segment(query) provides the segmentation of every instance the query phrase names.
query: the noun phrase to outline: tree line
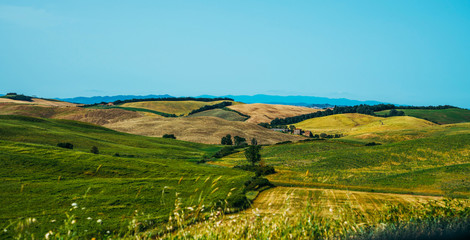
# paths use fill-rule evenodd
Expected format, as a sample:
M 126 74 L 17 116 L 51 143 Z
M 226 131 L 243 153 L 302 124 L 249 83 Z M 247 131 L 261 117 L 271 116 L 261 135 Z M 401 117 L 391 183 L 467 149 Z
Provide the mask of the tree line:
M 390 110 L 395 110 L 390 112 L 387 116 L 403 116 L 404 112 L 395 109 L 419 109 L 438 110 L 442 109 L 457 108 L 449 105 L 429 106 L 398 106 L 391 104 L 384 104 L 372 105 L 360 104 L 362 105 L 348 106 L 336 106 L 332 109 L 326 109 L 326 110 L 292 117 L 282 118 L 283 119 L 277 118 L 271 121 L 271 123 L 264 123 L 258 124 L 264 127 L 269 128 L 277 126 L 293 124 L 309 119 L 314 118 L 327 116 L 336 114 L 353 113 L 357 113 L 369 115 L 376 116 L 375 112 L 379 111 Z
M 200 107 L 202 108 L 196 109 L 191 111 L 188 115 L 190 115 L 201 112 L 209 110 L 221 108 L 221 109 L 232 105 L 232 102 L 229 102 L 226 101 L 212 105 L 207 105 Z

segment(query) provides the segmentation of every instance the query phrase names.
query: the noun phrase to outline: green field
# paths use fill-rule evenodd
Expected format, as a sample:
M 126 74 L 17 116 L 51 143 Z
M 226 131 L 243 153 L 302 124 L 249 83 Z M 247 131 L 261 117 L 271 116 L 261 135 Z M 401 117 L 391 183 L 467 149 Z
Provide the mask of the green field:
M 453 134 L 406 141 L 371 147 L 339 141 L 316 141 L 263 147 L 261 154 L 266 164 L 274 166 L 279 172 L 267 178 L 279 185 L 292 186 L 303 186 L 352 189 L 371 191 L 436 195 L 452 194 L 457 195 L 470 196 L 470 134 Z M 215 164 L 230 166 L 241 164 L 245 161 L 242 152 L 224 158 Z
M 405 115 L 419 118 L 434 122 L 441 124 L 448 124 L 455 123 L 470 122 L 470 110 L 458 108 L 450 108 L 448 109 L 431 110 L 427 109 L 397 109 L 397 110 L 405 112 Z M 384 111 L 376 112 L 377 115 L 384 115 L 388 114 L 390 110 L 386 110 Z
M 230 111 L 221 109 L 211 109 L 213 110 L 209 110 L 197 113 L 190 115 L 195 117 L 198 116 L 207 116 L 216 117 L 231 121 L 244 121 L 248 118 L 243 116 L 234 111 Z
M 176 140 L 144 137 L 121 133 L 89 124 L 63 120 L 56 120 L 14 116 L 0 116 L 0 204 L 2 208 L 0 219 L 0 227 L 5 230 L 0 233 L 0 238 L 5 239 L 24 234 L 33 233 L 37 236 L 42 236 L 51 229 L 58 233 L 65 226 L 81 234 L 79 238 L 104 237 L 109 230 L 111 235 L 127 231 L 131 221 L 137 218 L 141 223 L 141 228 L 158 228 L 161 222 L 167 221 L 172 211 L 186 206 L 195 207 L 204 204 L 207 212 L 216 204 L 224 205 L 228 195 L 236 196 L 241 194 L 243 184 L 252 174 L 242 171 L 197 164 L 192 162 L 216 151 L 221 147 L 185 142 Z M 74 146 L 73 150 L 56 147 L 57 142 L 71 142 Z M 101 154 L 89 153 L 91 146 L 97 146 Z M 28 218 L 35 218 L 36 224 L 25 225 Z M 79 205 L 76 209 L 72 207 L 73 202 Z M 76 224 L 71 226 L 71 218 Z M 112 155 L 119 153 L 120 157 Z

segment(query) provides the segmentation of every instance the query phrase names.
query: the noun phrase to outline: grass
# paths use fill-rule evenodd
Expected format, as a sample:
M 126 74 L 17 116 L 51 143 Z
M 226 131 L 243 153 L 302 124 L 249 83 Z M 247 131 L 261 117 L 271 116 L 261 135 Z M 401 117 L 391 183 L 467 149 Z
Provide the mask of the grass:
M 262 193 L 269 200 L 260 205 L 254 205 L 253 209 L 236 215 L 226 215 L 165 236 L 165 239 L 435 239 L 456 237 L 460 234 L 467 234 L 470 229 L 470 209 L 468 201 L 446 199 L 442 200 L 426 197 L 362 193 L 332 190 L 299 189 L 285 188 L 275 188 Z M 273 203 L 270 207 L 266 205 Z
M 397 110 L 405 112 L 405 115 L 423 119 L 441 124 L 450 124 L 455 123 L 470 122 L 470 110 L 457 108 L 451 108 L 447 109 L 432 110 L 424 109 L 397 109 Z M 390 110 L 386 110 L 384 111 L 376 112 L 377 115 L 384 115 L 388 114 Z
M 328 116 L 309 119 L 293 125 L 299 128 L 312 131 L 312 133 L 319 133 L 323 132 L 328 133 L 343 133 L 355 127 L 367 124 L 376 121 L 383 120 L 383 118 L 368 115 L 353 113 L 346 114 L 339 114 Z
M 192 111 L 200 108 L 207 105 L 211 105 L 219 103 L 224 101 L 219 101 L 208 102 L 192 101 L 153 101 L 135 102 L 122 104 L 121 107 L 129 107 L 134 108 L 145 109 L 159 112 L 163 113 L 174 114 L 179 116 L 188 114 Z
M 248 118 L 243 116 L 242 116 L 234 111 L 229 111 L 221 109 L 211 109 L 213 110 L 209 110 L 193 114 L 190 116 L 207 116 L 216 117 L 231 121 L 244 121 Z
M 470 134 L 454 134 L 406 141 L 371 147 L 338 141 L 316 141 L 263 147 L 261 154 L 266 164 L 274 166 L 278 173 L 268 176 L 269 180 L 279 185 L 292 186 L 306 186 L 328 188 L 355 189 L 365 191 L 372 191 L 406 193 L 434 195 L 443 195 L 450 192 L 463 196 L 470 196 L 470 190 L 468 186 L 470 179 L 468 172 L 470 168 Z M 242 154 L 238 153 L 223 158 L 214 164 L 230 166 L 245 162 Z
M 219 147 L 167 139 L 151 138 L 121 133 L 93 125 L 71 121 L 12 116 L 0 116 L 0 122 L 0 204 L 2 208 L 0 216 L 0 227 L 8 230 L 1 233 L 0 238 L 5 239 L 23 234 L 34 234 L 35 238 L 42 236 L 50 230 L 64 227 L 64 222 L 76 220 L 77 239 L 105 236 L 109 230 L 111 235 L 123 232 L 138 212 L 145 221 L 143 229 L 156 228 L 166 221 L 175 207 L 175 202 L 180 202 L 181 207 L 203 204 L 208 212 L 214 207 L 224 205 L 228 195 L 241 195 L 243 183 L 253 174 L 238 170 L 196 164 L 190 162 L 217 151 Z M 55 143 L 64 141 L 74 143 L 74 150 L 56 147 Z M 23 228 L 28 219 L 34 219 L 42 224 L 31 228 Z M 97 146 L 102 154 L 88 153 L 92 145 Z M 116 151 L 127 157 L 112 157 Z M 78 209 L 73 208 L 72 203 L 77 203 Z

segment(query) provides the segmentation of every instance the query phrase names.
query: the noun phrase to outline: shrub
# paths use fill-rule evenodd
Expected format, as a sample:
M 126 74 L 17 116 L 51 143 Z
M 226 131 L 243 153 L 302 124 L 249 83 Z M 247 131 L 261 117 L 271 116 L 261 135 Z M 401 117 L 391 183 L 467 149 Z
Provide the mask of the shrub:
M 239 193 L 231 196 L 227 199 L 227 206 L 230 208 L 234 208 L 243 209 L 249 207 L 250 203 L 249 201 L 243 193 Z
M 99 151 L 97 147 L 95 146 L 93 146 L 90 151 L 91 153 L 95 154 L 99 154 Z
M 217 158 L 221 158 L 231 154 L 235 152 L 236 147 L 232 146 L 228 146 L 224 147 L 214 154 L 214 157 Z
M 250 165 L 238 165 L 233 168 L 241 169 L 247 171 L 255 172 L 257 176 L 262 176 L 276 173 L 276 172 L 273 166 L 260 166 L 254 165 L 256 166 Z
M 58 147 L 69 149 L 73 149 L 73 144 L 66 142 L 64 143 L 58 143 L 57 146 Z
M 258 190 L 264 187 L 274 187 L 274 186 L 268 179 L 260 177 L 254 177 L 244 183 L 245 187 L 245 191 L 251 191 Z
M 177 138 L 173 135 L 175 134 L 164 134 L 162 137 L 164 138 L 175 139 Z
M 370 142 L 364 145 L 367 146 L 373 146 L 380 145 L 382 144 L 374 142 Z

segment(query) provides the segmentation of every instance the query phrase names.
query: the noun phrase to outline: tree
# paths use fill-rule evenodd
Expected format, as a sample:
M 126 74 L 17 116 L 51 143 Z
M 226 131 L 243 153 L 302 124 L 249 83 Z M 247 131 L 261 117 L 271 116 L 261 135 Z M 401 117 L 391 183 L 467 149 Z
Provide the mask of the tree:
M 164 138 L 176 139 L 177 138 L 173 135 L 175 134 L 164 134 L 163 137 Z
M 234 137 L 234 142 L 236 146 L 247 145 L 246 140 L 247 139 L 237 136 Z
M 258 145 L 258 143 L 256 139 L 254 138 L 252 138 L 251 143 L 251 145 Z
M 245 156 L 248 161 L 254 166 L 256 163 L 261 161 L 261 156 L 259 152 L 261 147 L 262 146 L 256 145 L 252 145 L 248 147 L 249 148 L 245 150 Z
M 91 153 L 95 154 L 99 154 L 99 151 L 97 147 L 95 146 L 93 146 L 90 151 Z
M 57 146 L 62 148 L 73 149 L 73 144 L 66 142 L 64 143 L 58 143 Z
M 228 134 L 224 137 L 222 137 L 221 142 L 222 145 L 233 145 L 232 138 L 230 134 Z

